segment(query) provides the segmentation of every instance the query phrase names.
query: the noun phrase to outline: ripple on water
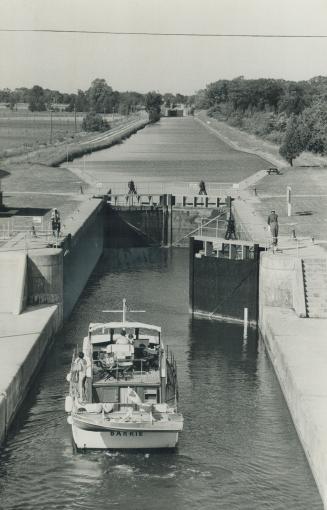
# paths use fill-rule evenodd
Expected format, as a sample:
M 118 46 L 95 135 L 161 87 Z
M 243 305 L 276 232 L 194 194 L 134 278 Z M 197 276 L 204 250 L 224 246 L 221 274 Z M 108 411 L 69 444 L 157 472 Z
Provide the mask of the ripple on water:
M 61 333 L 36 384 L 16 422 L 1 453 L 0 472 L 0 510 L 99 510 L 103 508 L 162 510 L 172 507 L 180 510 L 322 510 L 322 504 L 274 373 L 263 349 L 259 349 L 255 338 L 250 334 L 246 350 L 242 344 L 242 330 L 237 326 L 208 321 L 189 320 L 187 283 L 188 277 L 187 256 L 184 250 L 165 251 L 152 249 L 150 255 L 142 248 L 142 253 L 106 254 L 99 263 L 71 317 Z M 185 416 L 185 429 L 180 438 L 179 448 L 174 452 L 97 452 L 77 453 L 72 449 L 71 434 L 64 411 L 65 376 L 70 364 L 72 350 L 84 335 L 90 321 L 103 321 L 102 308 L 116 308 L 122 297 L 127 296 L 132 304 L 147 311 L 146 320 L 162 325 L 165 339 L 175 352 L 179 370 L 180 407 Z

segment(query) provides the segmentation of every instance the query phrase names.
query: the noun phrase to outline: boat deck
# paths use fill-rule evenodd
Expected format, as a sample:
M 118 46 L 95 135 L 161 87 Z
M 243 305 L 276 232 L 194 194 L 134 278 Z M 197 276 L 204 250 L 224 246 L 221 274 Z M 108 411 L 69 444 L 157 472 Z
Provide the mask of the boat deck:
M 151 371 L 147 372 L 138 373 L 136 372 L 132 373 L 132 372 L 118 378 L 118 379 L 112 376 L 103 378 L 98 380 L 93 383 L 93 386 L 97 386 L 112 385 L 117 386 L 117 382 L 121 386 L 127 386 L 141 384 L 157 385 L 160 384 L 160 376 L 159 371 Z

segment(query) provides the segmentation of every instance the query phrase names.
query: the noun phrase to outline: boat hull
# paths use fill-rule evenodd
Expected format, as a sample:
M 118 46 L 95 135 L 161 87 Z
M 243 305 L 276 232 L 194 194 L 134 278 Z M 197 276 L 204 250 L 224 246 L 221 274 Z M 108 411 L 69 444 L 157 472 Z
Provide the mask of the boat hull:
M 178 432 L 174 431 L 126 430 L 121 429 L 111 430 L 88 430 L 79 427 L 75 424 L 72 424 L 72 435 L 77 448 L 82 449 L 150 449 L 175 448 L 178 441 Z

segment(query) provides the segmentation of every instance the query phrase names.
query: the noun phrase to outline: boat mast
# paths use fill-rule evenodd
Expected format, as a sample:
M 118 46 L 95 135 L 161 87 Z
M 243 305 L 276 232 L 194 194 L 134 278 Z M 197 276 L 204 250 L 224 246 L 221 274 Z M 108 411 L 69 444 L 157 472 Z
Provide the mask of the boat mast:
M 123 301 L 123 324 L 125 324 L 126 320 L 126 314 L 127 310 L 126 303 L 126 298 L 124 298 Z

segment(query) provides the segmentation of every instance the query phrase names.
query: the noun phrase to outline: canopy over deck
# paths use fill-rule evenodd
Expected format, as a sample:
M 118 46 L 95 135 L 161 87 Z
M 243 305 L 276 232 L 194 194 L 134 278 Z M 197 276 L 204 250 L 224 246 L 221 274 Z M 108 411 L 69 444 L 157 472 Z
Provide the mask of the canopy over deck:
M 97 331 L 100 329 L 124 329 L 128 328 L 133 329 L 143 329 L 155 331 L 161 334 L 161 327 L 144 323 L 138 322 L 130 322 L 127 321 L 123 322 L 118 322 L 96 323 L 89 323 L 89 334 Z

